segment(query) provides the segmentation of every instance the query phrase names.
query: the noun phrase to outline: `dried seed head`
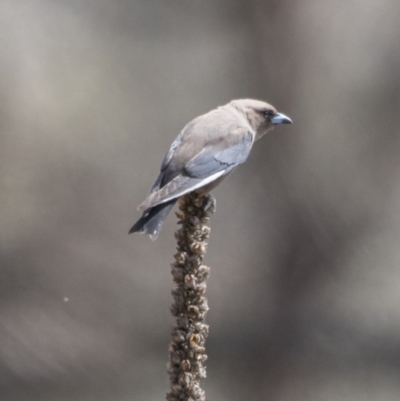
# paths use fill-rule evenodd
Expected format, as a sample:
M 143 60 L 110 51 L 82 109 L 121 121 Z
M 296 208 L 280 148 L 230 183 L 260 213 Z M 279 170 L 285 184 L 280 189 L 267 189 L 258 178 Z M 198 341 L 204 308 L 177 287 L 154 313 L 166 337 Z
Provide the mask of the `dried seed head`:
M 172 384 L 171 386 L 171 390 L 176 394 L 181 394 L 182 390 L 182 386 L 178 384 Z
M 206 378 L 206 368 L 203 366 L 199 368 L 198 372 L 198 376 L 201 378 Z
M 174 257 L 177 263 L 181 265 L 184 265 L 188 255 L 187 254 L 186 252 L 182 251 L 175 253 Z
M 189 305 L 191 306 L 188 306 L 187 310 L 189 318 L 190 317 L 195 317 L 199 314 L 199 310 L 198 306 L 193 305 Z
M 196 193 L 192 193 L 179 198 L 179 209 L 177 213 L 181 227 L 175 234 L 177 242 L 177 252 L 174 256 L 175 261 L 171 266 L 171 272 L 174 280 L 177 285 L 176 289 L 172 292 L 174 299 L 171 311 L 177 319 L 172 331 L 172 342 L 169 348 L 170 360 L 168 367 L 171 385 L 170 391 L 167 395 L 167 401 L 205 401 L 205 393 L 200 387 L 199 380 L 207 375 L 204 364 L 207 358 L 204 346 L 208 333 L 208 326 L 204 322 L 208 307 L 207 301 L 204 296 L 206 289 L 205 281 L 209 274 L 210 269 L 202 264 L 210 231 L 209 227 L 205 225 L 215 208 L 215 202 L 210 195 L 200 195 Z
M 200 225 L 201 221 L 198 216 L 190 216 L 187 220 L 188 227 L 193 231 L 194 228 Z
M 195 198 L 193 202 L 196 207 L 198 208 L 202 208 L 204 204 L 204 198 L 200 197 L 196 197 L 198 198 Z
M 191 367 L 191 362 L 187 359 L 186 359 L 181 362 L 181 367 L 184 372 L 186 372 L 190 371 Z
M 191 373 L 185 372 L 179 375 L 178 383 L 183 387 L 188 388 L 191 384 L 193 379 L 193 375 Z
M 181 328 L 182 329 L 188 329 L 189 327 L 189 320 L 188 316 L 181 314 L 180 314 L 177 319 L 177 327 Z
M 186 332 L 179 330 L 173 330 L 173 334 L 172 335 L 175 342 L 180 343 L 185 341 L 186 337 Z
M 190 275 L 186 275 L 184 278 L 184 283 L 187 288 L 194 288 L 196 284 L 196 277 L 192 274 Z
M 180 356 L 176 353 L 170 353 L 170 363 L 174 365 L 179 365 L 181 361 L 181 360 Z
M 184 211 L 180 210 L 176 212 L 175 213 L 178 218 L 178 219 L 183 220 L 184 220 L 184 219 L 186 215 Z
M 203 280 L 207 278 L 209 276 L 210 268 L 204 265 L 201 265 L 198 269 L 197 274 L 198 278 L 201 278 Z
M 196 355 L 195 356 L 197 360 L 199 360 L 201 355 L 205 353 L 205 347 L 202 346 L 198 346 L 194 351 Z
M 201 296 L 205 294 L 206 290 L 206 284 L 204 283 L 200 283 L 202 284 L 198 284 L 196 288 L 197 294 Z
M 171 264 L 171 273 L 173 276 L 175 282 L 182 282 L 182 281 L 184 278 L 185 272 L 183 268 L 179 267 L 178 268 L 175 264 Z
M 192 348 L 194 348 L 198 346 L 201 339 L 202 338 L 198 335 L 200 334 L 191 334 L 193 335 L 189 336 L 189 343 Z
M 200 242 L 194 242 L 190 247 L 191 251 L 198 255 L 203 255 L 206 251 L 207 246 L 206 243 Z
M 178 316 L 180 313 L 180 308 L 177 308 L 175 304 L 174 304 L 170 306 L 170 311 L 173 316 Z

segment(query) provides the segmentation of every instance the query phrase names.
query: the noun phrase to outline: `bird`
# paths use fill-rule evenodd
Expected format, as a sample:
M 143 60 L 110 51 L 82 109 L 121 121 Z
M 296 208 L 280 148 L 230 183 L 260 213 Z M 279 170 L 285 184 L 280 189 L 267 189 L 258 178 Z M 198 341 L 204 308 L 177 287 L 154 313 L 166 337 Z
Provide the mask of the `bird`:
M 162 160 L 160 171 L 147 197 L 137 208 L 143 214 L 130 230 L 128 234 L 136 232 L 147 234 L 153 240 L 157 239 L 165 219 L 176 202 L 180 197 L 193 191 L 204 194 L 212 190 L 238 166 L 246 161 L 255 141 L 262 137 L 276 125 L 293 123 L 289 117 L 277 111 L 275 107 L 263 101 L 251 99 L 238 99 L 230 102 L 194 119 L 187 124 L 173 142 Z

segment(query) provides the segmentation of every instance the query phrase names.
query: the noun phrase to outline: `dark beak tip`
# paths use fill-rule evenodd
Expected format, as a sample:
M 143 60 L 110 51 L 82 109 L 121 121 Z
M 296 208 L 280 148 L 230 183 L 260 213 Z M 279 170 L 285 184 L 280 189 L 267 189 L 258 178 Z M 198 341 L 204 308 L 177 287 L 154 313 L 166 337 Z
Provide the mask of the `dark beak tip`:
M 293 124 L 293 121 L 287 116 L 282 113 L 277 113 L 272 119 L 272 123 L 276 125 L 279 124 Z

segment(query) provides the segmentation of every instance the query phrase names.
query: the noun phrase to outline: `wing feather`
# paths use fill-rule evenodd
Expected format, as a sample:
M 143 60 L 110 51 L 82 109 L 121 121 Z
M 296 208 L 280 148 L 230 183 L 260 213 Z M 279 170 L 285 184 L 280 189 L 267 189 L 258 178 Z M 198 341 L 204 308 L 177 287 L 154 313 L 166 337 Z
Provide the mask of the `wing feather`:
M 215 148 L 209 146 L 203 149 L 200 153 L 190 160 L 184 168 L 183 175 L 186 175 L 192 178 L 204 178 L 223 170 L 225 170 L 232 166 L 236 166 L 245 162 L 249 155 L 252 145 L 252 140 L 253 136 L 249 131 L 237 143 L 224 149 L 215 151 Z
M 173 143 L 164 158 L 159 176 L 146 200 L 137 209 L 142 211 L 176 198 L 200 188 L 212 182 L 231 171 L 238 165 L 244 162 L 248 158 L 253 142 L 254 136 L 247 127 L 237 126 L 227 134 L 220 129 L 197 129 L 193 132 L 182 132 Z M 188 149 L 194 144 L 198 148 L 196 141 L 201 141 L 206 144 L 201 149 L 197 150 L 194 156 L 185 160 L 180 154 L 184 147 Z

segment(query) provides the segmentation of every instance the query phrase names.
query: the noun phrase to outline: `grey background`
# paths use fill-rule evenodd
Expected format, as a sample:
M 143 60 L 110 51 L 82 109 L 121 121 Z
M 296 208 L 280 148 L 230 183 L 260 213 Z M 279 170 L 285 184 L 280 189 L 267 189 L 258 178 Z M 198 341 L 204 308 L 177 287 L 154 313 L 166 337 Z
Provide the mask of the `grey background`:
M 332 400 L 400 400 L 400 136 L 400 4 L 397 0 L 365 1 L 158 0 L 0 0 L 0 399 L 18 401 L 161 400 L 168 389 L 166 370 L 172 282 L 169 266 L 173 259 L 176 218 L 171 214 L 157 242 L 127 232 L 139 215 L 135 208 L 146 196 L 169 144 L 189 120 L 235 98 L 250 97 L 269 101 L 292 118 L 296 124 L 278 128 L 258 142 L 249 160 L 215 191 L 219 203 L 211 221 L 212 235 L 206 262 L 212 269 L 208 287 L 210 336 L 207 343 L 208 377 L 203 383 L 209 400 L 327 401 Z

